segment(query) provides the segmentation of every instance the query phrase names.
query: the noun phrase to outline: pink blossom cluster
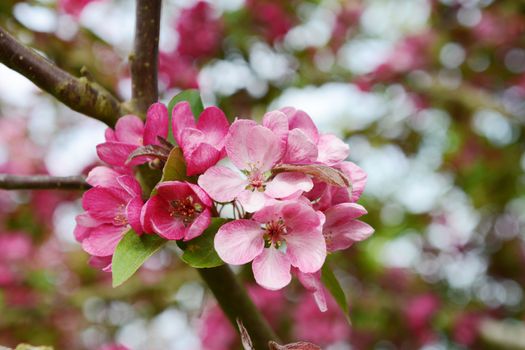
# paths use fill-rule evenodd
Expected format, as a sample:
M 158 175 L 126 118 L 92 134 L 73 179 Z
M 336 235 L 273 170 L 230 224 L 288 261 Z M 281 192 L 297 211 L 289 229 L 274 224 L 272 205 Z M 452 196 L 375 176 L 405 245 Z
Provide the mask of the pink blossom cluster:
M 93 187 L 84 194 L 82 201 L 85 212 L 77 217 L 76 237 L 87 252 L 93 256 L 93 263 L 109 270 L 113 252 L 123 235 L 132 228 L 138 234 L 156 234 L 168 240 L 190 240 L 201 235 L 222 207 L 231 206 L 234 218 L 219 228 L 214 241 L 215 250 L 224 262 L 235 265 L 251 263 L 256 282 L 267 289 L 278 290 L 289 284 L 293 273 L 313 293 L 321 309 L 326 310 L 326 302 L 319 278 L 321 269 L 328 253 L 346 249 L 355 242 L 368 238 L 374 230 L 358 218 L 367 213 L 364 207 L 356 203 L 364 189 L 366 174 L 356 164 L 347 161 L 349 146 L 334 135 L 320 133 L 311 119 L 304 111 L 286 108 L 265 113 L 261 124 L 245 119 L 237 119 L 230 125 L 224 113 L 216 107 L 207 107 L 195 121 L 189 102 L 180 102 L 173 107 L 171 118 L 173 138 L 181 149 L 186 165 L 187 181 L 166 181 L 158 183 L 150 197 L 146 198 L 133 173 L 137 164 L 162 161 L 159 155 L 136 150 L 162 149 L 168 145 L 169 116 L 165 106 L 157 102 L 149 108 L 145 124 L 136 116 L 129 115 L 120 119 L 114 129 L 108 129 L 105 142 L 97 147 L 98 156 L 110 166 L 95 167 L 86 179 Z
M 245 3 L 247 8 L 253 18 L 255 24 L 268 42 L 273 43 L 282 40 L 283 38 L 293 26 L 295 17 L 291 14 L 294 12 L 286 10 L 286 2 L 271 0 L 249 0 Z

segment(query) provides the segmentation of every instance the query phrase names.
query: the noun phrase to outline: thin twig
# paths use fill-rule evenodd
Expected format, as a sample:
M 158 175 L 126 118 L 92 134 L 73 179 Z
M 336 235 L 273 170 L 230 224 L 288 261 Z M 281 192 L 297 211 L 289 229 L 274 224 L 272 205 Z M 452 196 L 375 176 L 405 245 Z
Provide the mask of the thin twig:
M 110 93 L 94 82 L 90 81 L 85 77 L 77 78 L 64 71 L 38 53 L 21 43 L 4 29 L 0 26 L 0 62 L 21 74 L 66 105 L 74 110 L 113 126 L 119 116 L 131 112 Z
M 134 45 L 134 52 L 130 55 L 131 65 L 132 89 L 133 104 L 139 112 L 144 113 L 150 105 L 158 100 L 158 84 L 157 80 L 158 50 L 160 26 L 161 4 L 162 0 L 136 0 L 136 21 Z
M 36 175 L 26 176 L 14 175 L 0 174 L 0 189 L 9 190 L 33 190 L 50 189 L 73 190 L 82 190 L 89 189 L 91 186 L 86 182 L 84 177 L 80 176 L 74 176 L 60 177 L 44 175 Z

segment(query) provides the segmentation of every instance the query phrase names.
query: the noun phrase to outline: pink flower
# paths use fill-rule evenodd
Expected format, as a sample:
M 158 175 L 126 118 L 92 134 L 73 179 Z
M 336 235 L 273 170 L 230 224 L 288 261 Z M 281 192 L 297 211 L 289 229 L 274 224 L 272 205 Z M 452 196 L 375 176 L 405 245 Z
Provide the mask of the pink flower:
M 186 56 L 192 60 L 204 57 L 209 57 L 214 55 L 218 51 L 222 36 L 222 24 L 219 18 L 214 15 L 213 10 L 209 3 L 204 1 L 198 1 L 193 7 L 182 10 L 176 26 L 176 29 L 179 35 L 179 40 L 177 48 L 177 52 L 182 56 Z
M 218 255 L 227 263 L 235 265 L 245 264 L 253 260 L 252 267 L 255 279 L 259 285 L 271 290 L 275 290 L 285 287 L 291 280 L 291 267 L 297 267 L 302 273 L 313 273 L 318 271 L 323 265 L 326 255 L 326 247 L 322 232 L 322 218 L 309 205 L 299 201 L 276 201 L 254 214 L 251 220 L 242 219 L 230 222 L 222 226 L 216 234 L 214 244 Z
M 100 159 L 109 164 L 114 166 L 123 167 L 128 166 L 127 162 L 129 155 L 139 147 L 145 145 L 159 145 L 158 136 L 166 138 L 168 134 L 169 123 L 167 109 L 162 103 L 154 103 L 148 110 L 145 126 L 140 118 L 134 115 L 127 115 L 119 119 L 115 126 L 115 130 L 108 128 L 105 134 L 106 142 L 97 145 L 97 153 Z M 130 162 L 131 165 L 136 165 L 151 160 L 147 157 L 139 157 Z
M 66 13 L 75 17 L 80 17 L 81 13 L 86 6 L 92 2 L 96 1 L 98 0 L 59 0 L 59 6 L 60 10 Z
M 280 134 L 249 120 L 237 120 L 231 126 L 225 141 L 226 153 L 234 165 L 241 170 L 241 173 L 222 166 L 215 166 L 207 170 L 198 180 L 199 185 L 216 201 L 224 203 L 237 200 L 247 212 L 255 212 L 264 206 L 268 198 L 285 198 L 294 194 L 310 190 L 313 185 L 311 178 L 305 174 L 286 172 L 280 173 L 272 178 L 272 167 L 280 161 L 286 149 L 285 145 L 281 141 Z
M 367 174 L 357 165 L 351 162 L 344 161 L 333 167 L 339 170 L 350 180 L 351 186 L 351 191 L 348 188 L 329 185 L 324 182 L 314 179 L 314 186 L 312 190 L 306 194 L 306 197 L 315 202 L 314 207 L 318 210 L 325 210 L 334 205 L 345 203 L 354 203 L 359 199 L 365 188 L 367 179 Z
M 248 0 L 246 4 L 256 23 L 264 36 L 268 42 L 273 43 L 282 39 L 293 26 L 294 19 L 285 9 L 282 2 L 278 1 L 270 1 Z
M 281 140 L 286 146 L 286 152 L 281 163 L 290 164 L 321 164 L 331 166 L 335 165 L 346 159 L 349 154 L 349 146 L 333 134 L 320 134 L 312 119 L 306 112 L 290 107 L 286 107 L 277 111 L 273 111 L 266 113 L 263 119 L 263 125 L 272 130 L 280 136 Z
M 141 234 L 140 214 L 143 202 L 141 197 L 142 191 L 140 185 L 132 176 L 122 175 L 111 169 L 104 167 L 96 167 L 90 173 L 87 180 L 94 187 L 84 193 L 82 203 L 86 213 L 78 215 L 76 219 L 77 225 L 74 232 L 77 240 L 82 243 L 83 250 L 96 257 L 106 257 L 111 256 L 120 240 L 129 229 L 133 228 L 137 234 Z
M 141 219 L 146 232 L 154 232 L 167 239 L 174 240 L 190 240 L 200 235 L 209 226 L 211 218 L 211 211 L 212 201 L 204 191 L 196 185 L 186 182 L 170 181 L 160 183 L 156 188 L 157 192 L 147 202 L 143 207 Z
M 367 213 L 366 209 L 361 205 L 354 203 L 343 203 L 332 206 L 323 212 L 326 218 L 323 228 L 323 235 L 325 238 L 327 249 L 330 252 L 342 250 L 349 248 L 354 242 L 366 239 L 375 231 L 369 224 L 355 219 Z
M 225 138 L 228 132 L 229 124 L 223 112 L 218 108 L 213 106 L 205 109 L 196 123 L 188 102 L 180 102 L 173 108 L 172 115 L 172 124 L 174 136 L 178 144 L 183 151 L 187 166 L 187 175 L 190 176 L 202 173 L 215 164 L 225 156 L 224 148 Z
M 165 89 L 175 88 L 186 89 L 198 88 L 197 78 L 199 73 L 196 67 L 192 63 L 190 59 L 179 55 L 176 51 L 172 52 L 161 52 L 159 54 L 159 80 Z

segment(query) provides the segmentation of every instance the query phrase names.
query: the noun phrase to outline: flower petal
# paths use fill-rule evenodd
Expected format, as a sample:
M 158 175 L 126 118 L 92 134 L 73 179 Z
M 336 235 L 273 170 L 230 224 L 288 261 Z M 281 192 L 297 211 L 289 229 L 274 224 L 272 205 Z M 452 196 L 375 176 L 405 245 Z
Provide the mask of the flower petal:
M 130 196 L 140 197 L 142 195 L 142 191 L 141 187 L 139 183 L 133 176 L 127 175 L 122 175 L 117 178 L 117 181 L 120 187 L 124 189 Z
M 288 122 L 288 118 L 282 111 L 277 110 L 271 111 L 266 113 L 263 118 L 262 125 L 267 128 L 273 131 L 280 139 L 283 144 L 286 145 L 288 137 L 289 127 Z
M 305 273 L 314 273 L 321 269 L 326 257 L 326 245 L 325 240 L 322 234 L 316 230 L 306 231 L 299 234 L 295 233 L 295 232 L 286 236 L 287 249 L 286 253 L 289 258 L 292 265 L 296 267 L 301 271 Z
M 280 173 L 275 176 L 273 180 L 266 185 L 265 194 L 273 198 L 284 198 L 289 196 L 293 194 L 298 191 L 302 191 L 306 192 L 310 191 L 313 187 L 313 181 L 307 174 L 288 172 L 284 173 Z
M 117 177 L 121 175 L 121 174 L 114 170 L 108 167 L 104 166 L 97 166 L 90 171 L 85 181 L 92 186 L 111 187 L 118 187 L 119 185 L 117 181 Z
M 139 197 L 135 197 L 127 204 L 126 209 L 126 214 L 127 220 L 131 226 L 138 235 L 142 234 L 142 226 L 140 220 L 143 203 L 142 199 Z
M 365 188 L 367 179 L 367 175 L 365 171 L 354 163 L 346 161 L 338 165 L 341 171 L 349 178 L 352 185 L 352 190 L 351 201 L 356 202 L 363 192 Z
M 291 264 L 286 254 L 272 247 L 268 248 L 265 248 L 261 254 L 254 259 L 252 266 L 254 277 L 257 283 L 263 287 L 270 290 L 277 290 L 282 288 L 289 284 L 291 280 Z
M 318 161 L 327 165 L 334 165 L 343 161 L 348 157 L 350 152 L 348 144 L 344 142 L 336 136 L 332 134 L 323 134 L 319 137 L 319 141 L 317 145 L 319 154 L 317 159 Z
M 209 209 L 206 209 L 195 219 L 189 227 L 184 237 L 184 241 L 188 241 L 201 235 L 204 231 L 210 224 L 211 220 L 211 214 Z
M 198 182 L 199 186 L 206 191 L 209 196 L 216 201 L 223 203 L 233 201 L 238 194 L 247 186 L 247 180 L 240 177 L 238 173 L 228 168 L 221 166 L 215 166 L 208 169 L 204 174 L 199 177 Z
M 323 312 L 327 311 L 327 303 L 326 298 L 321 280 L 321 275 L 320 271 L 313 273 L 303 273 L 299 270 L 295 269 L 297 277 L 302 285 L 309 291 L 313 294 L 316 303 L 320 311 Z
M 349 247 L 356 241 L 361 241 L 369 237 L 375 231 L 370 225 L 355 219 L 360 216 L 366 214 L 366 210 L 360 205 L 353 203 L 344 203 L 335 206 L 325 211 L 326 219 L 323 229 L 328 251 L 335 251 L 347 249 Z
M 283 163 L 292 164 L 312 164 L 317 160 L 318 156 L 318 148 L 313 142 L 302 130 L 298 129 L 294 129 L 289 132 L 288 136 L 287 147 L 285 155 L 283 159 Z
M 132 115 L 125 115 L 117 120 L 115 127 L 115 135 L 116 139 L 120 142 L 140 146 L 138 145 L 143 145 L 143 141 L 144 125 L 142 121 L 138 116 Z
M 227 263 L 235 265 L 241 265 L 251 261 L 260 254 L 264 248 L 263 232 L 257 222 L 250 220 L 236 220 L 222 225 L 219 229 L 214 239 L 214 245 L 217 252 L 221 259 Z
M 127 201 L 125 198 L 125 192 L 101 187 L 94 187 L 85 192 L 82 199 L 82 205 L 89 215 L 95 219 L 108 223 L 113 222 L 117 218 L 123 215 Z
M 291 107 L 284 107 L 286 108 L 279 109 L 288 116 L 289 128 L 291 130 L 295 129 L 299 129 L 305 133 L 316 145 L 319 139 L 319 134 L 318 130 L 310 116 L 305 112 L 301 110 L 297 110 Z
M 106 163 L 111 165 L 118 166 L 126 166 L 126 162 L 129 156 L 138 146 L 126 143 L 118 142 L 106 142 L 96 146 L 97 154 L 100 159 Z
M 219 150 L 223 149 L 225 137 L 227 135 L 229 127 L 229 123 L 223 111 L 218 108 L 214 106 L 212 106 L 205 109 L 200 116 L 197 125 L 197 129 L 203 132 L 206 136 L 207 142 L 215 147 Z
M 104 224 L 92 229 L 89 235 L 82 242 L 82 248 L 89 254 L 97 256 L 105 256 L 112 255 L 114 252 L 116 247 L 127 230 L 129 229 L 124 226 L 114 226 L 110 224 Z
M 162 237 L 169 240 L 179 240 L 185 237 L 186 228 L 181 220 L 170 215 L 168 208 L 168 204 L 157 196 L 153 196 L 148 202 L 150 207 L 149 209 L 151 226 L 156 233 Z
M 196 126 L 194 117 L 189 103 L 185 101 L 176 104 L 172 111 L 172 128 L 174 137 L 180 147 L 182 145 L 182 141 L 181 137 L 182 131 L 186 128 L 195 128 Z
M 166 139 L 168 135 L 169 125 L 169 120 L 168 113 L 167 109 L 165 105 L 161 103 L 155 103 L 150 106 L 147 112 L 147 116 L 145 125 L 144 130 L 144 145 L 155 144 L 160 144 L 156 136 L 160 136 Z
M 259 210 L 264 206 L 266 202 L 266 198 L 267 198 L 263 192 L 247 190 L 243 190 L 236 198 L 243 207 L 245 211 L 251 213 L 255 212 Z
M 242 120 L 236 120 L 231 127 L 225 143 L 226 151 L 232 162 L 241 170 L 247 170 L 256 168 L 263 172 L 268 170 L 281 159 L 285 149 L 280 141 L 277 135 L 267 128 L 256 124 L 252 121 Z
M 188 152 L 184 152 L 185 157 L 187 165 L 187 175 L 190 176 L 201 174 L 211 167 L 215 165 L 221 158 L 221 152 L 219 151 L 213 146 L 207 143 L 202 143 L 199 145 L 189 153 Z

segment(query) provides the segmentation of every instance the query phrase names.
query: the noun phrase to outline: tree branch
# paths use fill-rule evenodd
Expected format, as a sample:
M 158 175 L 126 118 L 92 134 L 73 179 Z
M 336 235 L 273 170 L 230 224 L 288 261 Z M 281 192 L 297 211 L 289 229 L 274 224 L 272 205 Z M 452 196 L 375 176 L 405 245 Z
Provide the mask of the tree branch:
M 238 281 L 231 269 L 226 264 L 218 267 L 205 269 L 198 269 L 201 276 L 213 293 L 221 308 L 232 324 L 235 329 L 237 329 L 237 319 L 239 319 L 247 330 L 255 349 L 268 349 L 268 345 L 269 341 L 280 341 L 277 337 L 266 321 L 250 299 L 244 287 Z
M 89 189 L 91 186 L 86 182 L 84 177 L 78 176 L 59 177 L 43 175 L 21 176 L 14 175 L 0 174 L 0 189 L 11 190 L 30 190 L 51 189 L 74 190 L 80 190 Z
M 161 0 L 136 0 L 136 24 L 135 31 L 134 52 L 130 55 L 132 84 L 132 91 L 133 103 L 137 110 L 142 113 L 146 112 L 147 108 L 158 100 L 158 84 L 157 77 L 159 36 L 160 28 Z
M 54 96 L 60 101 L 72 109 L 76 111 L 99 120 L 113 127 L 119 116 L 129 112 L 116 98 L 97 84 L 84 77 L 77 78 L 64 71 L 38 53 L 22 44 L 0 26 L 0 62 L 28 78 L 43 90 Z

